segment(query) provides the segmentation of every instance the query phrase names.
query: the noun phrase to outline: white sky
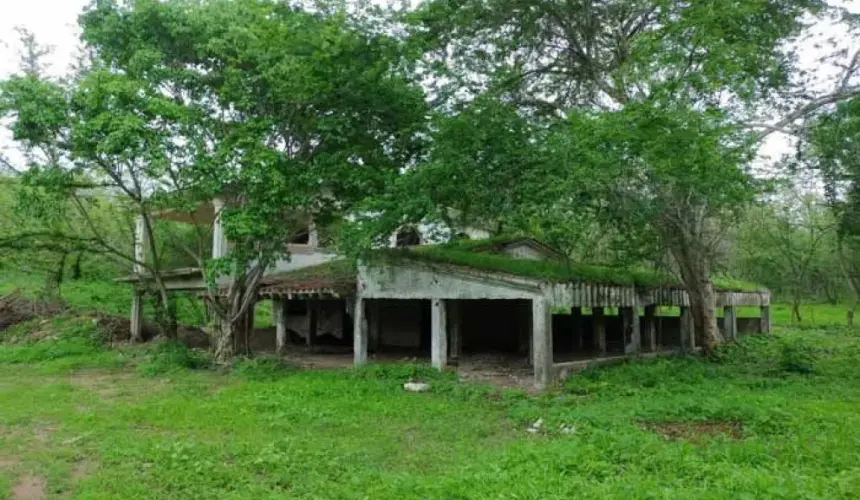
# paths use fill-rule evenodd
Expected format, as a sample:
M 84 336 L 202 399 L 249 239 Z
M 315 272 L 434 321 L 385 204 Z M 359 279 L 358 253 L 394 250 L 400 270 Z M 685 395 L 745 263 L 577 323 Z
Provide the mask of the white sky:
M 15 26 L 23 26 L 33 32 L 40 43 L 52 46 L 54 51 L 47 61 L 50 65 L 48 72 L 54 75 L 65 75 L 75 55 L 78 42 L 77 16 L 90 0 L 0 0 L 0 80 L 18 69 L 19 51 L 18 35 L 15 31 Z M 782 137 L 772 136 L 761 148 L 762 156 L 774 158 L 791 150 L 789 142 Z M 822 52 L 809 44 L 801 48 L 800 54 L 804 67 L 816 72 L 823 71 L 816 61 Z M 13 146 L 6 130 L 0 130 L 0 154 L 17 157 L 13 150 Z M 856 12 L 860 9 L 860 0 L 833 0 L 833 3 L 840 4 Z M 829 27 L 825 27 L 823 31 L 833 33 Z

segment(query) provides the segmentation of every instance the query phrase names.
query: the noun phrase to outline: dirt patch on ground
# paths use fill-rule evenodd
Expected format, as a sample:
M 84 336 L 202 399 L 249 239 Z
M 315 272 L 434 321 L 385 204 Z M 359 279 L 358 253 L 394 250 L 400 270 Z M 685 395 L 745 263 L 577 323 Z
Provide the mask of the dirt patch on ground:
M 488 384 L 501 388 L 522 390 L 531 393 L 536 391 L 534 380 L 534 372 L 524 357 L 520 356 L 504 354 L 484 354 L 482 355 L 473 355 L 461 357 L 456 368 L 462 380 Z
M 720 421 L 716 422 L 679 422 L 649 423 L 641 424 L 643 428 L 659 434 L 668 440 L 685 440 L 698 443 L 702 442 L 711 437 L 725 436 L 735 440 L 739 440 L 743 438 L 743 426 L 741 422 L 733 421 Z
M 0 298 L 0 332 L 8 328 L 23 322 L 38 318 L 52 317 L 64 311 L 66 307 L 62 302 L 38 299 L 27 298 L 22 295 L 21 292 L 17 290 Z
M 44 478 L 40 476 L 27 475 L 21 477 L 16 485 L 12 488 L 11 497 L 14 500 L 40 500 L 46 498 L 46 488 L 47 484 Z
M 15 469 L 20 463 L 20 460 L 14 457 L 6 456 L 0 456 L 0 471 L 9 470 Z
M 87 460 L 82 460 L 77 462 L 71 472 L 71 480 L 74 482 L 78 481 L 90 475 L 96 468 L 95 463 Z
M 133 378 L 130 373 L 116 373 L 93 370 L 84 370 L 73 373 L 69 376 L 67 380 L 72 386 L 89 391 L 94 392 L 104 399 L 112 399 L 118 396 L 124 389 L 118 385 L 123 381 L 127 381 Z

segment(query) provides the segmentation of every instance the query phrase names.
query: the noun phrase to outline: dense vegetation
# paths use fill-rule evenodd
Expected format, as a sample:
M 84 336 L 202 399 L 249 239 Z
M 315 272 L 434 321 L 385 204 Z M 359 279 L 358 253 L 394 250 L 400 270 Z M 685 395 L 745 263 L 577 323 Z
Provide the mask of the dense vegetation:
M 860 344 L 852 325 L 860 284 L 860 16 L 821 0 L 428 0 L 414 6 L 384 7 L 335 1 L 215 0 L 96 0 L 80 15 L 81 51 L 74 68 L 60 77 L 45 72 L 46 47 L 21 29 L 21 69 L 0 80 L 0 123 L 11 133 L 15 155 L 0 154 L 0 486 L 17 496 L 73 493 L 85 497 L 516 498 L 745 497 L 856 498 Z M 356 259 L 372 257 L 401 227 L 430 226 L 434 244 L 409 251 L 410 257 L 552 279 L 647 285 L 670 282 L 686 289 L 701 357 L 644 361 L 583 373 L 539 396 L 460 382 L 452 375 L 405 364 L 344 371 L 301 371 L 276 359 L 242 357 L 234 350 L 251 326 L 269 326 L 271 309 L 254 305 L 268 266 L 290 256 L 288 242 L 318 230 L 324 245 L 347 259 L 298 272 L 347 283 Z M 777 335 L 726 343 L 716 324 L 715 289 L 756 289 L 761 284 L 774 292 Z M 562 254 L 558 262 L 519 261 L 474 251 L 465 228 L 537 238 Z M 147 326 L 162 338 L 147 346 L 121 342 L 133 290 L 113 280 L 134 271 L 147 298 Z M 200 268 L 208 283 L 202 294 L 169 294 L 165 273 L 180 267 Z M 762 142 L 773 133 L 789 137 L 796 149 L 780 158 L 758 158 Z M 207 336 L 211 351 L 192 350 L 176 339 L 189 330 Z M 795 49 L 816 46 L 823 66 L 810 74 Z M 411 376 L 430 380 L 429 394 L 405 394 L 399 385 Z M 845 35 L 822 40 L 813 28 L 824 25 Z
M 383 498 L 649 498 L 655 495 L 716 498 L 757 497 L 855 498 L 860 492 L 856 471 L 859 342 L 857 335 L 840 327 L 795 331 L 779 328 L 774 337 L 751 337 L 718 350 L 711 359 L 685 358 L 633 362 L 623 366 L 588 371 L 539 396 L 457 381 L 453 376 L 410 365 L 379 365 L 348 371 L 300 371 L 272 360 L 237 360 L 229 372 L 211 370 L 209 356 L 166 341 L 145 347 L 106 349 L 97 326 L 87 318 L 64 316 L 48 322 L 39 320 L 4 331 L 0 355 L 0 492 L 27 484 L 43 492 L 88 497 L 159 498 L 210 497 Z M 430 381 L 432 393 L 404 393 L 400 384 L 412 376 Z M 538 432 L 527 431 L 541 418 Z

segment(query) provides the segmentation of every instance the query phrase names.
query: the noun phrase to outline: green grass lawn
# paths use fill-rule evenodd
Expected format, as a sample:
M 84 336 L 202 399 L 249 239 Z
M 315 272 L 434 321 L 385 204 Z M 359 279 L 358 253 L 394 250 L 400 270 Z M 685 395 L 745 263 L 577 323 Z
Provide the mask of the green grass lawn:
M 422 366 L 376 366 L 344 371 L 297 371 L 265 361 L 241 361 L 230 371 L 208 369 L 205 356 L 168 344 L 112 350 L 102 347 L 91 320 L 66 317 L 14 327 L 0 346 L 0 498 L 28 484 L 51 495 L 84 498 L 370 498 L 511 499 L 586 498 L 860 498 L 860 336 L 842 329 L 794 331 L 778 330 L 774 337 L 750 337 L 721 351 L 715 360 L 684 358 L 637 362 L 578 374 L 562 386 L 538 396 L 458 383 L 454 374 L 435 374 Z M 415 374 L 431 380 L 431 393 L 405 393 L 400 384 Z M 713 425 L 730 431 L 705 434 L 689 431 Z M 538 433 L 525 431 L 538 418 L 545 422 Z M 574 432 L 561 432 L 560 426 L 573 426 Z

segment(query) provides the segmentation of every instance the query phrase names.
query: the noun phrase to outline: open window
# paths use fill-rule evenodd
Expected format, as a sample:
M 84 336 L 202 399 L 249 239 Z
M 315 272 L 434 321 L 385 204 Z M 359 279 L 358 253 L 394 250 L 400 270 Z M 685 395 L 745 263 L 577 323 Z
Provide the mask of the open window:
M 417 246 L 421 244 L 421 235 L 417 228 L 410 226 L 402 228 L 396 233 L 396 239 L 395 246 L 399 248 L 404 247 Z
M 293 233 L 288 242 L 291 244 L 307 245 L 310 244 L 310 228 L 307 226 L 301 226 L 297 231 Z

